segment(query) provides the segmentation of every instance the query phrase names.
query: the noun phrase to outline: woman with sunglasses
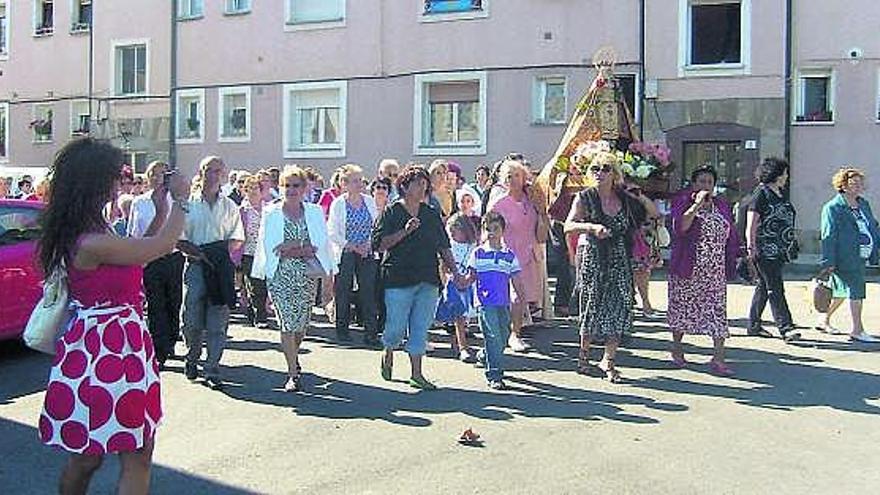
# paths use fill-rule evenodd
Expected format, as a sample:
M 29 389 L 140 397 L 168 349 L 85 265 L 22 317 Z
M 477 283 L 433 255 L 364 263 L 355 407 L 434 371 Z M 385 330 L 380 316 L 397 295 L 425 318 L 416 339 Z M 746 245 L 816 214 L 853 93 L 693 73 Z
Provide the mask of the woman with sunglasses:
M 633 234 L 644 222 L 646 218 L 656 216 L 656 209 L 652 201 L 643 195 L 634 195 L 623 188 L 619 160 L 615 154 L 604 152 L 596 154 L 591 160 L 586 154 L 587 150 L 583 147 L 578 149 L 572 157 L 573 162 L 580 165 L 589 160 L 590 165 L 587 169 L 589 187 L 575 197 L 565 225 L 565 232 L 585 236 L 585 244 L 578 273 L 581 291 L 580 306 L 580 349 L 577 372 L 590 375 L 593 370 L 588 363 L 591 340 L 604 340 L 605 347 L 604 357 L 597 369 L 612 382 L 619 382 L 620 375 L 615 366 L 615 355 L 621 336 L 631 331 L 634 289 L 631 256 Z
M 321 207 L 305 201 L 304 195 L 308 179 L 304 170 L 296 166 L 286 166 L 279 179 L 282 195 L 281 202 L 267 205 L 264 209 L 260 225 L 252 275 L 257 278 L 265 279 L 273 302 L 281 334 L 281 344 L 288 366 L 288 379 L 284 387 L 284 391 L 293 392 L 302 390 L 301 377 L 301 367 L 298 361 L 298 353 L 310 320 L 312 305 L 315 300 L 318 274 L 310 273 L 313 267 L 324 274 L 331 274 L 336 270 L 330 247 L 327 229 Z

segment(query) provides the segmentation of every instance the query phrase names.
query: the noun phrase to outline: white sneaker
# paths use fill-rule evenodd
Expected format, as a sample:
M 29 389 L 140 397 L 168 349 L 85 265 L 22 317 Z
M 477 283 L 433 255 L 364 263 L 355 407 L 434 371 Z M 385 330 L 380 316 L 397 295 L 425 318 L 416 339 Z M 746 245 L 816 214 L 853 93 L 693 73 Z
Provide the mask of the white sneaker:
M 858 334 L 850 334 L 850 340 L 854 342 L 869 343 L 880 343 L 880 338 L 871 335 L 865 332 L 862 332 Z
M 518 353 L 522 353 L 526 352 L 531 348 L 521 338 L 511 335 L 509 339 L 508 344 L 512 351 Z
M 832 335 L 839 335 L 843 333 L 837 328 L 831 324 L 825 321 L 824 315 L 818 319 L 814 328 L 824 333 Z

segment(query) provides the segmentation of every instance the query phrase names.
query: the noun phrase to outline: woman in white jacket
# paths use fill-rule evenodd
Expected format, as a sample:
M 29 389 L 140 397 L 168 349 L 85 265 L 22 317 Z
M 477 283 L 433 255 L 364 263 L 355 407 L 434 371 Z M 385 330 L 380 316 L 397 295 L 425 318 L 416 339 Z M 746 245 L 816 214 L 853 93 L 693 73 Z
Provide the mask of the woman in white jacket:
M 357 277 L 359 306 L 361 311 L 361 319 L 365 329 L 364 344 L 369 347 L 378 348 L 380 344 L 378 338 L 378 314 L 376 302 L 377 263 L 371 245 L 372 228 L 377 218 L 377 210 L 375 200 L 363 192 L 364 186 L 363 172 L 360 166 L 349 164 L 340 168 L 340 176 L 343 193 L 331 203 L 328 221 L 329 234 L 338 270 L 335 286 L 336 316 L 335 321 L 337 337 L 340 341 L 346 342 L 352 340 L 349 333 L 351 298 L 354 278 Z
M 270 296 L 273 302 L 281 333 L 281 346 L 287 362 L 289 378 L 284 387 L 285 391 L 301 391 L 301 368 L 298 361 L 298 352 L 308 326 L 318 278 L 333 273 L 335 269 L 322 208 L 317 205 L 305 202 L 306 174 L 300 167 L 287 166 L 279 179 L 283 201 L 265 207 L 260 226 L 252 276 L 266 280 Z

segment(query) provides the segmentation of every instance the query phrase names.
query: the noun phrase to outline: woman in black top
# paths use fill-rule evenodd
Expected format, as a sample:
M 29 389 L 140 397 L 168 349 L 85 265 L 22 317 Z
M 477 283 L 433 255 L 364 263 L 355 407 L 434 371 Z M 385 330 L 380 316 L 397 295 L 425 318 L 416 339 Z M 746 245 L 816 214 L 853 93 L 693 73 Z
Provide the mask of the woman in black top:
M 767 303 L 769 301 L 775 322 L 783 339 L 788 342 L 798 339 L 801 335 L 795 328 L 786 298 L 782 274 L 783 266 L 797 256 L 798 247 L 795 229 L 795 209 L 782 193 L 789 176 L 789 164 L 784 160 L 776 158 L 768 158 L 760 165 L 758 173 L 760 183 L 749 208 L 747 219 L 747 240 L 749 260 L 753 262 L 759 277 L 750 309 L 748 334 L 752 336 L 771 337 L 770 333 L 761 326 L 761 318 Z
M 391 381 L 394 349 L 407 337 L 406 350 L 410 356 L 411 366 L 410 386 L 424 390 L 432 390 L 437 388 L 423 376 L 421 363 L 426 349 L 428 329 L 433 319 L 439 297 L 440 279 L 438 256 L 442 258 L 446 271 L 454 274 L 457 283 L 463 282 L 457 273 L 448 238 L 438 211 L 426 204 L 425 200 L 430 193 L 428 172 L 421 166 L 409 165 L 398 176 L 397 185 L 401 199 L 386 209 L 375 228 L 373 242 L 384 255 L 382 263 L 382 282 L 385 292 L 386 317 L 382 340 L 384 351 L 381 363 L 382 378 Z

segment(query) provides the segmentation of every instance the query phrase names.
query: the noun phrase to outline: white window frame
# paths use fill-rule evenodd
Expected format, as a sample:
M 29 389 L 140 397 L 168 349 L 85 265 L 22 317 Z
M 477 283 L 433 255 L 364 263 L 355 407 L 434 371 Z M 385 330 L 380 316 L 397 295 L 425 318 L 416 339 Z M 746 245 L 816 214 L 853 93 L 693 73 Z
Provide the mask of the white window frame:
M 30 129 L 32 142 L 34 144 L 49 144 L 53 143 L 58 131 L 56 113 L 53 103 L 35 103 L 32 107 L 32 121 L 37 120 L 43 112 L 40 112 L 39 109 L 48 108 L 48 110 L 52 112 L 52 117 L 51 121 L 52 125 L 52 132 L 47 140 L 39 140 L 35 137 L 37 136 L 36 129 L 32 128 Z
M 304 22 L 292 22 L 293 6 L 294 0 L 284 0 L 284 30 L 289 32 L 294 31 L 341 28 L 345 27 L 348 16 L 348 0 L 339 0 L 342 4 L 342 19 L 332 19 L 324 21 Z
M 635 83 L 634 88 L 635 92 L 634 99 L 634 108 L 631 108 L 632 115 L 634 124 L 641 122 L 641 115 L 643 102 L 641 97 L 642 93 L 642 81 L 639 73 L 634 71 L 632 72 L 620 71 L 615 73 L 615 76 L 633 76 Z
M 88 130 L 86 133 L 76 132 L 79 128 L 80 121 L 80 117 L 84 115 L 89 116 L 89 100 L 85 99 L 80 100 L 73 100 L 70 102 L 69 121 L 69 135 L 72 137 L 84 136 L 88 135 Z M 78 107 L 80 107 L 84 104 L 86 112 L 83 114 L 78 111 Z M 89 126 L 91 126 L 91 122 L 89 122 Z
M 178 90 L 176 93 L 176 99 L 175 103 L 176 107 L 176 115 L 174 124 L 175 128 L 175 142 L 178 144 L 199 144 L 204 142 L 205 138 L 205 89 L 188 89 L 186 90 Z M 181 103 L 184 98 L 189 99 L 194 97 L 198 99 L 199 137 L 181 137 L 180 117 L 183 109 Z
M 10 121 L 10 117 L 9 113 L 10 109 L 8 102 L 0 102 L 0 111 L 2 111 L 2 117 L 3 129 L 5 129 L 3 140 L 5 155 L 0 155 L 0 163 L 8 163 L 10 160 L 10 151 L 9 147 L 10 141 L 9 137 L 10 131 L 9 123 Z
M 568 78 L 564 75 L 557 75 L 542 75 L 534 77 L 533 88 L 532 123 L 536 125 L 548 126 L 561 125 L 567 124 L 568 114 Z M 546 87 L 548 83 L 559 83 L 560 81 L 563 85 L 564 111 L 564 115 L 562 121 L 549 121 L 546 117 Z
M 834 68 L 828 67 L 811 67 L 798 69 L 795 76 L 794 93 L 794 105 L 792 105 L 793 114 L 791 117 L 792 124 L 800 126 L 830 126 L 835 124 L 837 118 L 836 105 L 836 100 L 837 72 Z M 804 99 L 805 95 L 804 80 L 811 78 L 829 78 L 828 110 L 831 112 L 831 121 L 798 121 L 797 117 L 803 115 L 805 103 Z
M 234 143 L 239 142 L 250 142 L 252 133 L 251 128 L 252 117 L 251 90 L 251 86 L 239 86 L 235 87 L 226 87 L 218 89 L 218 121 L 217 130 L 218 142 Z M 242 136 L 223 136 L 225 121 L 225 109 L 224 100 L 226 96 L 233 95 L 242 95 L 242 93 L 245 97 L 246 120 L 245 118 L 246 134 Z
M 282 117 L 283 117 L 283 158 L 342 158 L 346 157 L 347 135 L 347 101 L 348 81 L 337 81 L 320 82 L 308 83 L 296 83 L 284 85 Z M 291 97 L 293 93 L 330 89 L 328 90 L 337 90 L 339 95 L 338 99 L 340 111 L 337 132 L 339 139 L 339 145 L 331 148 L 324 144 L 319 148 L 293 147 L 295 143 L 290 142 L 290 135 L 291 127 L 296 125 L 292 120 L 293 116 L 290 111 Z
M 176 20 L 183 21 L 199 19 L 204 18 L 205 8 L 205 0 L 178 0 L 178 10 L 175 15 Z M 192 14 L 192 8 L 194 4 L 200 5 L 200 12 L 196 14 Z M 189 12 L 185 14 L 186 6 L 189 6 Z
M 151 70 L 150 57 L 151 51 L 149 39 L 116 40 L 111 41 L 110 85 L 112 92 L 115 96 L 136 97 L 148 95 L 150 92 L 150 84 Z M 121 89 L 121 74 L 117 74 L 117 70 L 121 70 L 121 67 L 117 67 L 117 50 L 120 48 L 131 47 L 129 46 L 144 45 L 146 50 L 145 85 L 144 90 L 141 92 L 126 94 L 122 93 Z
M 679 0 L 679 77 L 698 76 L 726 76 L 749 75 L 751 71 L 752 2 L 752 0 Z M 740 3 L 741 26 L 740 63 L 703 64 L 697 65 L 691 64 L 692 24 L 691 6 L 696 5 L 730 4 L 731 3 Z
M 240 15 L 250 13 L 252 10 L 252 0 L 239 0 L 245 2 L 246 6 L 241 8 L 237 9 L 230 8 L 236 0 L 224 0 L 224 15 Z
M 33 29 L 32 33 L 34 37 L 47 37 L 53 35 L 57 25 L 56 6 L 57 0 L 52 0 L 53 16 L 52 14 L 53 23 L 51 29 L 46 30 L 38 33 L 38 29 L 42 29 L 40 26 L 43 20 L 42 15 L 42 7 L 44 0 L 33 0 L 32 4 L 33 12 Z
M 124 150 L 124 157 L 127 162 L 127 164 L 131 166 L 131 169 L 137 173 L 145 173 L 137 171 L 136 161 L 138 155 L 146 155 L 148 160 L 149 156 L 149 151 L 129 150 Z M 149 161 L 147 160 L 147 165 L 149 165 Z
M 414 75 L 413 140 L 413 153 L 417 156 L 431 155 L 472 156 L 487 155 L 487 128 L 488 124 L 487 79 L 487 71 L 466 71 Z M 474 146 L 463 146 L 433 145 L 425 142 L 425 130 L 430 127 L 429 121 L 430 116 L 427 110 L 427 94 L 425 90 L 428 84 L 450 82 L 479 82 L 479 140 Z
M 4 40 L 5 51 L 0 52 L 0 60 L 8 60 L 10 52 L 10 39 L 11 41 L 10 30 L 11 26 L 10 15 L 11 6 L 13 2 L 9 0 L 0 1 L 5 7 L 6 29 L 4 33 Z
M 489 17 L 489 11 L 491 0 L 482 0 L 482 10 L 475 10 L 459 12 L 428 14 L 424 13 L 424 1 L 413 2 L 418 5 L 418 21 L 422 23 L 428 23 L 471 20 L 484 19 Z
M 70 8 L 71 20 L 70 33 L 73 34 L 88 33 L 91 28 L 91 23 L 82 22 L 79 16 L 79 8 L 83 0 L 70 0 Z M 94 9 L 94 5 L 93 0 L 86 0 L 92 5 L 92 9 Z M 92 10 L 92 16 L 94 16 L 94 10 Z

